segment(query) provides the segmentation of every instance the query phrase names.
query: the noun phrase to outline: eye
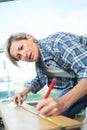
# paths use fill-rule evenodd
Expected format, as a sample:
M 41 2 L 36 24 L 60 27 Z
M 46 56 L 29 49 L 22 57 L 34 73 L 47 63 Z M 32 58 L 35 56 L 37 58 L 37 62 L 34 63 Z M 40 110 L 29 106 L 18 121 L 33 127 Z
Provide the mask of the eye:
M 22 50 L 23 49 L 23 45 L 22 45 L 18 47 L 18 50 Z
M 21 60 L 21 55 L 19 53 L 17 56 L 18 61 L 19 60 Z

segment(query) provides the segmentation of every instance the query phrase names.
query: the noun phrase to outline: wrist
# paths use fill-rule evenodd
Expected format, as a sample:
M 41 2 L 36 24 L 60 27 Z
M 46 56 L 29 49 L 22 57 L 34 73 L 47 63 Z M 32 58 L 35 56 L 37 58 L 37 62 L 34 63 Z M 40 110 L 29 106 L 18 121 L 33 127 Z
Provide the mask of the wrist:
M 32 87 L 28 87 L 28 88 L 24 90 L 24 93 L 27 95 L 32 89 Z

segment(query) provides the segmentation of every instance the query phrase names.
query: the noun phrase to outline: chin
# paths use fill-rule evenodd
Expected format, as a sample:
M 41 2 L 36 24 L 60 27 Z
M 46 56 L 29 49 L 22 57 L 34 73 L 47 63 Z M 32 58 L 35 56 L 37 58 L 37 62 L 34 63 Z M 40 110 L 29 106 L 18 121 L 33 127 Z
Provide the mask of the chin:
M 32 62 L 36 62 L 38 60 L 36 59 Z
M 38 57 L 35 57 L 34 60 L 35 63 L 38 59 Z

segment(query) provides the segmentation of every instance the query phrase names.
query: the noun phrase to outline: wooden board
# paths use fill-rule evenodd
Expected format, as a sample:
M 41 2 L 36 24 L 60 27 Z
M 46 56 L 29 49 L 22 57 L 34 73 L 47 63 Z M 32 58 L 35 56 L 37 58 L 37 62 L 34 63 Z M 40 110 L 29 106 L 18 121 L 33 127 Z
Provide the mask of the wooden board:
M 60 126 L 58 126 L 48 121 L 43 119 L 37 115 L 34 114 L 28 111 L 27 111 L 21 107 L 19 107 L 15 106 L 13 102 L 0 102 L 0 112 L 2 116 L 5 126 L 5 130 L 61 130 Z M 55 116 L 53 117 L 49 117 L 52 119 L 57 121 L 62 124 L 67 128 L 65 129 L 75 129 L 73 128 L 77 129 L 81 127 L 82 123 L 79 121 L 75 120 L 62 116 Z

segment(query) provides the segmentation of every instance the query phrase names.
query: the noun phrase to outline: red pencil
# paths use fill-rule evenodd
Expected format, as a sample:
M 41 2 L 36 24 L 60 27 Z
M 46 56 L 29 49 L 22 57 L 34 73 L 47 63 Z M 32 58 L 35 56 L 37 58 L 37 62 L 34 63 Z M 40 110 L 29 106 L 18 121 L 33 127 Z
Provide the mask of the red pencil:
M 50 82 L 52 83 L 50 84 L 47 92 L 45 96 L 44 95 L 44 99 L 48 98 L 50 94 L 51 91 L 56 83 L 56 79 L 54 79 Z

